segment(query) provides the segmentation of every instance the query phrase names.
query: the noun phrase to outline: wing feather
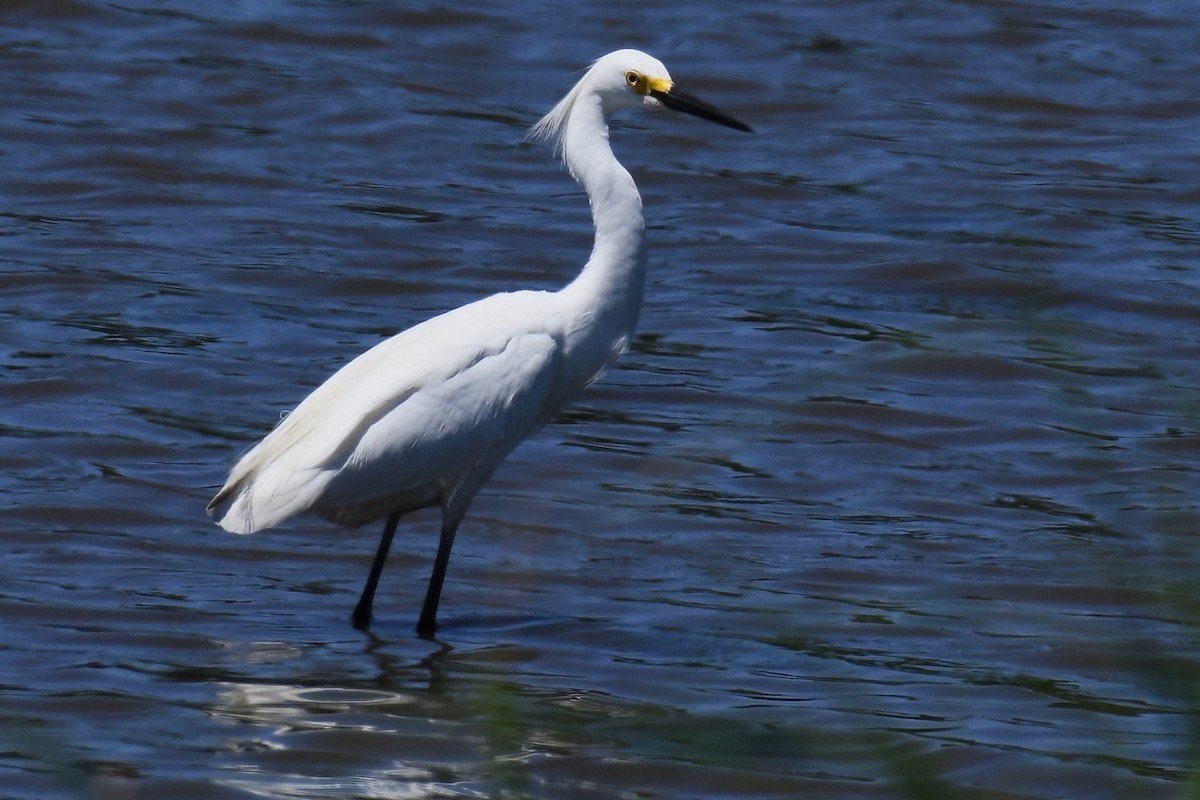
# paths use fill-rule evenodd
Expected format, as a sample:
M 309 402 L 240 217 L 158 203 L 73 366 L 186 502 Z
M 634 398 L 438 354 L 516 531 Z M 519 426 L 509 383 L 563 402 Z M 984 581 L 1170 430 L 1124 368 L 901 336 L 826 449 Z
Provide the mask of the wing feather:
M 519 292 L 489 297 L 421 323 L 373 347 L 343 367 L 319 387 L 235 465 L 226 484 L 209 505 L 209 511 L 226 530 L 244 533 L 270 527 L 309 509 L 350 522 L 355 514 L 339 513 L 340 505 L 365 507 L 373 500 L 403 502 L 406 492 L 414 508 L 435 502 L 439 484 L 468 463 L 470 454 L 490 452 L 507 445 L 497 462 L 537 423 L 528 421 L 545 413 L 538 403 L 553 394 L 559 338 L 550 295 L 542 292 Z M 539 320 L 539 330 L 530 330 L 530 320 Z

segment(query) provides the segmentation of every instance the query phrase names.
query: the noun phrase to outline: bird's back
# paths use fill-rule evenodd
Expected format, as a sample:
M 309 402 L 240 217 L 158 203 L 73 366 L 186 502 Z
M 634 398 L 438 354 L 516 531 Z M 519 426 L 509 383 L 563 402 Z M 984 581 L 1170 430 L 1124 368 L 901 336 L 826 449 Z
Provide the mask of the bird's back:
M 557 293 L 525 291 L 491 296 L 421 323 L 380 343 L 347 364 L 313 392 L 234 467 L 227 482 L 208 509 L 225 529 L 244 533 L 271 527 L 294 515 L 310 510 L 352 526 L 383 515 L 446 502 L 448 493 L 476 488 L 519 441 L 558 410 L 571 394 L 562 384 L 561 355 L 569 324 L 560 312 Z

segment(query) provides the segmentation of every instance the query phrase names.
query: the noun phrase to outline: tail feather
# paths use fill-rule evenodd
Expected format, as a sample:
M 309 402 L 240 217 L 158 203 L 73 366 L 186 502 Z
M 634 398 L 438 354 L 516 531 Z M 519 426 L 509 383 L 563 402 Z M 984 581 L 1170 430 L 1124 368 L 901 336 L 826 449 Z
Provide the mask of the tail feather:
M 274 527 L 291 517 L 304 513 L 312 507 L 314 498 L 320 495 L 322 481 L 328 480 L 328 474 L 320 471 L 310 471 L 307 476 L 291 475 L 281 484 L 271 472 L 251 474 L 229 483 L 208 504 L 207 510 L 217 524 L 231 533 L 246 534 Z
M 246 534 L 255 532 L 265 526 L 256 525 L 244 487 L 240 484 L 231 485 L 227 484 L 209 503 L 206 510 L 218 525 L 230 533 Z

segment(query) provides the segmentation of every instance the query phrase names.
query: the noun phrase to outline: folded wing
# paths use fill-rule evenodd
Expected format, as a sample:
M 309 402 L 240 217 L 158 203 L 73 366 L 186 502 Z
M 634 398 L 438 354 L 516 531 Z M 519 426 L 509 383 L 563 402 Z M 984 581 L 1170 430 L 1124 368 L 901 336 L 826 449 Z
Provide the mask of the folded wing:
M 385 341 L 355 359 L 322 384 L 235 466 L 226 484 L 209 505 L 209 511 L 227 531 L 246 533 L 270 527 L 307 510 L 352 526 L 383 515 L 439 504 L 458 514 L 507 453 L 558 409 L 551 406 L 560 373 L 561 344 L 550 315 L 533 316 L 531 307 L 544 305 L 549 296 L 534 291 L 494 296 L 427 321 Z M 550 322 L 531 332 L 527 320 L 537 318 Z

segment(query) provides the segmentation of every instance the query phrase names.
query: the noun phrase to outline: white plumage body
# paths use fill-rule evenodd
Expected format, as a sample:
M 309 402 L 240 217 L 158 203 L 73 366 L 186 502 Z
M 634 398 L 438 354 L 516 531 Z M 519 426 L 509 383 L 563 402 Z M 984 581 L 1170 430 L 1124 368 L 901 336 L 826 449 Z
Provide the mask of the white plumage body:
M 384 341 L 351 361 L 319 387 L 238 462 L 212 508 L 220 525 L 240 534 L 272 527 L 293 516 L 310 511 L 350 527 L 400 511 L 440 504 L 460 518 L 473 494 L 511 450 L 587 385 L 619 353 L 626 336 L 596 324 L 596 316 L 570 313 L 570 291 L 554 293 L 530 291 L 495 295 L 440 315 Z

